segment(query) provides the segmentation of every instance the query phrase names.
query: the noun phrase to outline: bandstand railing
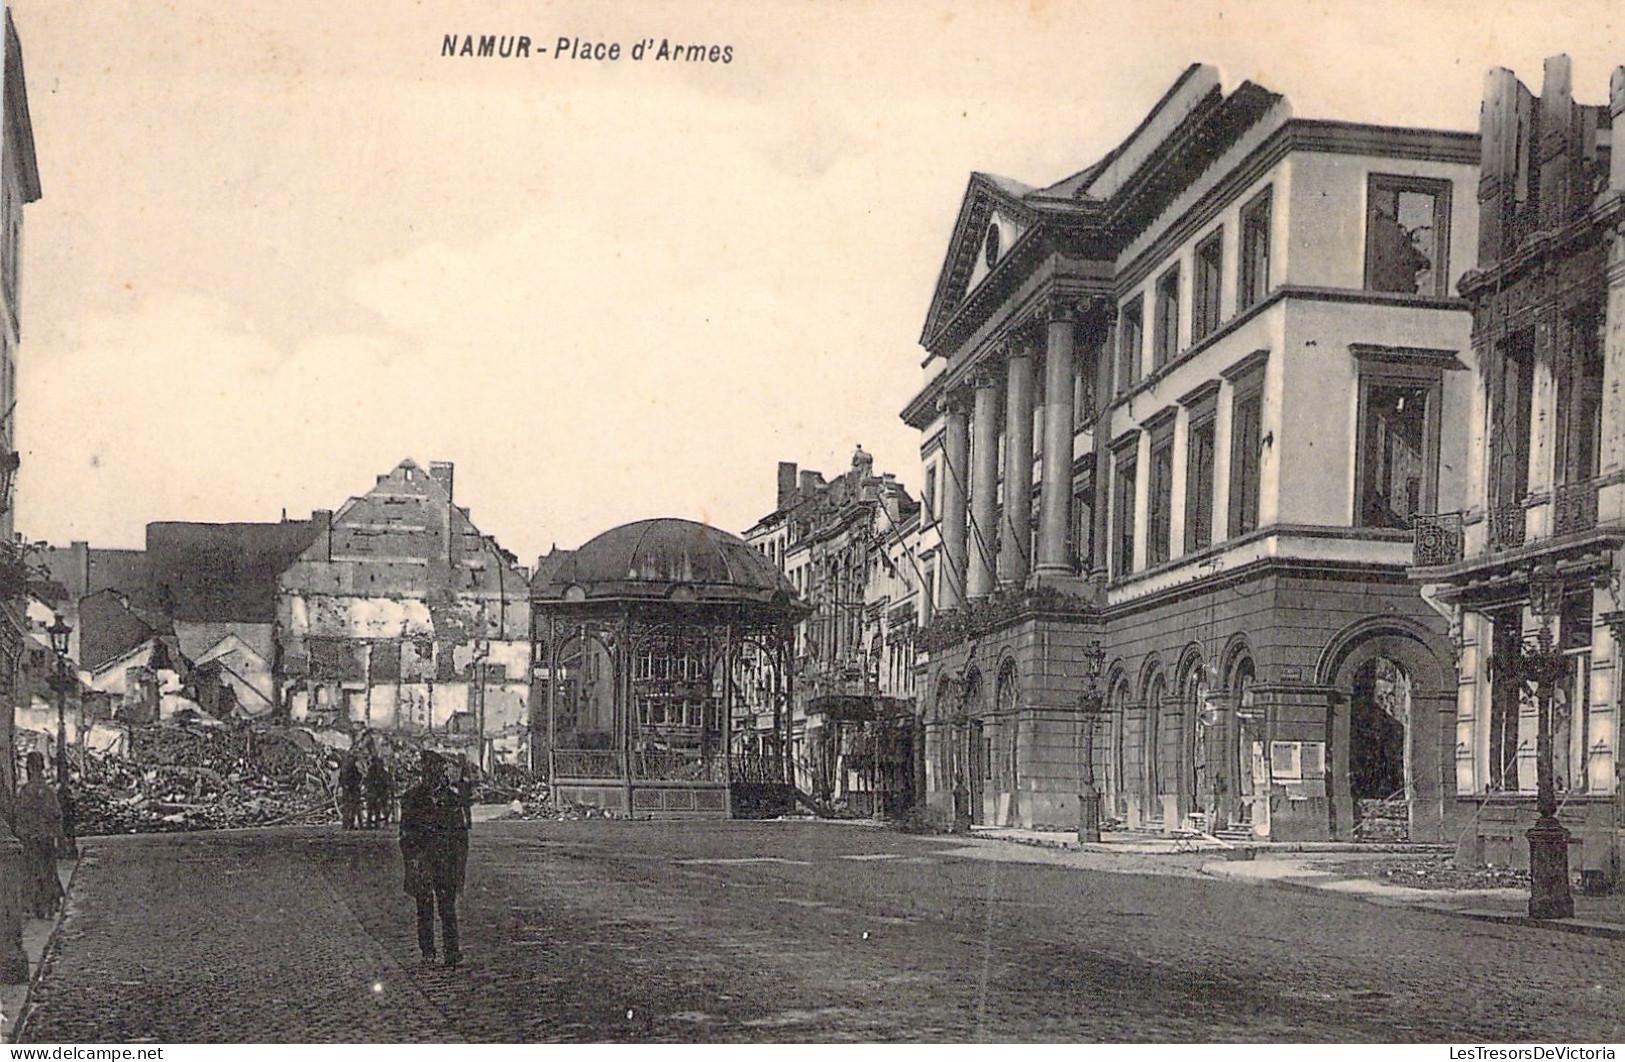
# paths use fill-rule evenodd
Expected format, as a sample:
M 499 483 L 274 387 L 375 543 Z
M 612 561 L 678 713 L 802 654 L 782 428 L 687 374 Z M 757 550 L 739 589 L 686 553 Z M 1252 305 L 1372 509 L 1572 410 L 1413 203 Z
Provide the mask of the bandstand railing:
M 616 780 L 622 778 L 621 753 L 611 750 L 553 749 L 552 754 L 552 771 L 555 778 L 603 780 Z

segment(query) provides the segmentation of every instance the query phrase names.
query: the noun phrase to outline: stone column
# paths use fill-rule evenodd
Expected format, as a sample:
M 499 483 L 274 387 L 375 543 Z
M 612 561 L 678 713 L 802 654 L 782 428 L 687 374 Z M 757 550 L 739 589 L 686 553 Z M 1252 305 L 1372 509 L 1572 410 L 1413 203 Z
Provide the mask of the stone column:
M 996 364 L 988 364 L 974 376 L 972 468 L 970 507 L 968 596 L 972 599 L 986 598 L 994 588 L 996 551 L 998 546 L 996 515 L 998 468 L 998 412 L 1001 385 Z
M 1007 588 L 1018 588 L 1025 584 L 1029 568 L 1029 556 L 1031 549 L 1031 490 L 1033 467 L 1033 420 L 1034 404 L 1033 347 L 1030 339 L 1022 338 L 1013 342 L 1008 352 L 1005 427 L 1006 436 L 1004 506 L 1000 529 L 1001 544 L 998 559 L 999 582 Z
M 967 553 L 965 487 L 968 475 L 968 419 L 962 398 L 957 395 L 944 396 L 940 408 L 945 420 L 944 461 L 942 480 L 942 525 L 940 531 L 943 561 L 939 571 L 938 606 L 943 609 L 955 609 L 964 603 Z
M 1045 385 L 1046 389 L 1043 464 L 1039 518 L 1040 522 L 1037 567 L 1038 574 L 1069 575 L 1072 571 L 1067 546 L 1071 509 L 1073 446 L 1073 374 L 1076 322 L 1075 309 L 1069 301 L 1057 299 L 1051 302 L 1048 313 L 1045 361 Z

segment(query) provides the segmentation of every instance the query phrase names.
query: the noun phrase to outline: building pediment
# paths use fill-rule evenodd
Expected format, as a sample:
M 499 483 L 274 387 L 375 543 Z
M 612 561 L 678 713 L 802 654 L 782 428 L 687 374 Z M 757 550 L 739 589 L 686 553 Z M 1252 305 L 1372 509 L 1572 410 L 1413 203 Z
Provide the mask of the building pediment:
M 966 297 L 1006 260 L 1011 249 L 1032 232 L 1038 221 L 1037 213 L 1022 200 L 1035 189 L 1008 178 L 978 172 L 971 174 L 939 276 L 920 341 L 929 348 L 932 337 L 940 333 Z

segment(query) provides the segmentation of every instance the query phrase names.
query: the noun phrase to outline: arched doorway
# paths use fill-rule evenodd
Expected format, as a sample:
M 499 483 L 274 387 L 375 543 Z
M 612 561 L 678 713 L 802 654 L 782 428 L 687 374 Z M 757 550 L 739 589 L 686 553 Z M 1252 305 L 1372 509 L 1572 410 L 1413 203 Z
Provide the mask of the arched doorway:
M 1269 832 L 1268 812 L 1267 773 L 1264 746 L 1264 721 L 1255 709 L 1252 689 L 1255 678 L 1255 667 L 1250 657 L 1242 656 L 1233 663 L 1228 688 L 1236 719 L 1233 776 L 1236 780 L 1236 805 L 1233 819 L 1236 826 L 1249 829 L 1258 837 L 1267 837 Z
M 1370 816 L 1394 818 L 1393 805 L 1399 806 L 1398 820 L 1403 821 L 1405 789 L 1405 732 L 1411 716 L 1411 677 L 1403 665 L 1387 656 L 1373 656 L 1354 669 L 1350 706 L 1349 779 L 1355 826 L 1358 831 Z
M 1001 803 L 996 821 L 1003 825 L 1012 825 L 1020 818 L 1019 799 L 1020 770 L 1018 709 L 1019 691 L 1016 665 L 1014 659 L 1006 659 L 1000 667 L 997 680 L 994 706 L 998 719 L 1002 763 L 997 770 L 997 786 L 1001 793 Z
M 973 823 L 980 825 L 986 823 L 984 800 L 987 779 L 991 769 L 991 751 L 986 742 L 983 715 L 983 682 L 981 672 L 973 667 L 964 680 L 959 717 L 962 722 L 962 737 L 958 768 L 960 783 L 955 789 L 961 788 L 968 794 L 969 808 Z
M 1316 673 L 1335 693 L 1328 707 L 1327 779 L 1335 836 L 1379 840 L 1436 841 L 1450 839 L 1445 810 L 1452 796 L 1455 747 L 1456 678 L 1447 635 L 1410 618 L 1383 616 L 1355 622 L 1329 642 Z
M 1182 691 L 1184 725 L 1187 729 L 1183 785 L 1191 801 L 1190 811 L 1199 823 L 1210 830 L 1215 824 L 1215 808 L 1214 791 L 1216 773 L 1211 752 L 1213 715 L 1210 708 L 1211 699 L 1206 669 L 1198 657 L 1185 667 Z
M 1151 676 L 1146 686 L 1143 705 L 1143 804 L 1148 822 L 1162 822 L 1163 818 L 1161 757 L 1162 753 L 1161 716 L 1163 703 L 1166 698 L 1166 683 L 1159 670 Z M 1163 823 L 1170 829 L 1178 823 Z

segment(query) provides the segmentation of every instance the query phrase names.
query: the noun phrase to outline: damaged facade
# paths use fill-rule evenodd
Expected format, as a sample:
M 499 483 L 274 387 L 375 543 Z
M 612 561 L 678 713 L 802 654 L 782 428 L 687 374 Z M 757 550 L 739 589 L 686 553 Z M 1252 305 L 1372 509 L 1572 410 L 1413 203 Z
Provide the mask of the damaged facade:
M 1449 716 L 1456 799 L 1453 839 L 1467 860 L 1527 866 L 1525 832 L 1534 816 L 1542 701 L 1530 659 L 1558 654 L 1562 663 L 1549 698 L 1551 768 L 1560 822 L 1571 832 L 1569 866 L 1617 882 L 1620 856 L 1620 646 L 1625 643 L 1625 398 L 1620 394 L 1625 369 L 1625 153 L 1612 150 L 1612 133 L 1625 109 L 1625 67 L 1613 72 L 1609 103 L 1584 105 L 1573 100 L 1569 59 L 1548 59 L 1539 97 L 1504 68 L 1489 74 L 1481 112 L 1482 172 L 1478 187 L 1477 262 L 1458 287 L 1472 307 L 1475 425 L 1464 498 L 1426 518 L 1417 534 L 1414 578 L 1428 595 L 1446 604 L 1454 622 L 1457 682 Z
M 1351 837 L 1374 800 L 1403 801 L 1413 840 L 1440 839 L 1453 786 L 1455 689 L 1447 624 L 1406 581 L 1414 516 L 1457 504 L 1468 453 L 1472 356 L 1467 305 L 1450 293 L 1471 260 L 1479 140 L 1470 134 L 1296 119 L 1282 97 L 1250 82 L 1225 95 L 1212 67 L 1192 66 L 1124 142 L 1090 168 L 1043 189 L 984 174 L 972 175 L 923 331 L 927 381 L 902 414 L 921 434 L 927 491 L 919 558 L 937 610 L 920 634 L 926 794 L 935 807 L 988 823 L 1075 825 L 1086 785 L 1099 794 L 1105 816 L 1135 827 L 1215 830 L 1285 839 Z
M 520 756 L 529 738 L 529 613 L 527 573 L 455 504 L 453 466 L 436 461 L 426 471 L 408 459 L 335 513 L 314 513 L 314 541 L 278 578 L 277 623 L 285 710 L 293 723 L 406 731 L 451 731 L 481 745 L 481 761 Z
M 61 611 L 74 628 L 70 648 L 91 701 L 100 694 L 115 721 L 140 725 L 191 711 L 205 718 L 287 722 L 346 731 L 364 728 L 459 735 L 457 740 L 509 759 L 521 756 L 528 732 L 529 641 L 526 573 L 453 502 L 453 466 L 435 462 L 427 472 L 409 459 L 335 513 L 317 512 L 310 521 L 226 524 L 163 521 L 147 525 L 145 550 L 104 550 L 79 541 L 45 555 L 49 573 L 64 595 Z
M 920 790 L 913 634 L 918 624 L 919 578 L 915 560 L 920 506 L 892 474 L 874 475 L 873 459 L 859 446 L 849 470 L 827 483 L 821 474 L 784 461 L 779 465 L 776 509 L 744 534 L 745 541 L 782 570 L 813 613 L 797 628 L 790 738 L 797 785 L 818 800 L 840 801 L 861 813 L 900 812 L 918 800 Z M 770 730 L 769 713 L 759 708 L 754 714 L 758 729 Z

